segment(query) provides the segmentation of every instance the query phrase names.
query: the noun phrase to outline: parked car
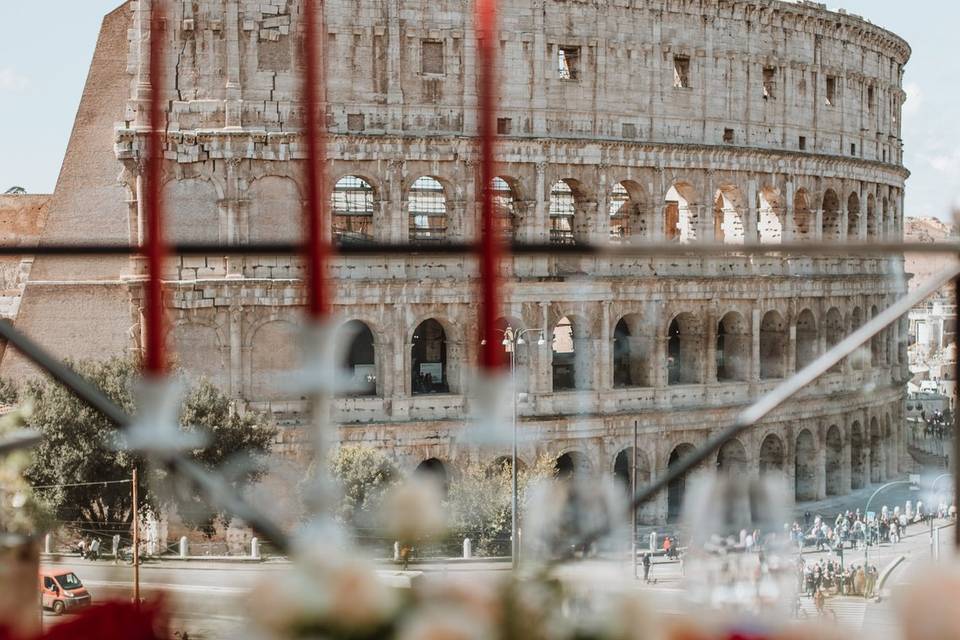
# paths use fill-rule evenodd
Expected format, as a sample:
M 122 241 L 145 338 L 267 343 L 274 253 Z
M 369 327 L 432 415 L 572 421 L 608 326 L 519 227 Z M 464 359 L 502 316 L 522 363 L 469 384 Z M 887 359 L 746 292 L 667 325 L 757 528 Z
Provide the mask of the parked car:
M 92 597 L 75 573 L 68 570 L 58 569 L 41 569 L 39 575 L 39 584 L 41 596 L 41 606 L 45 609 L 51 609 L 55 614 L 59 615 L 65 612 L 89 606 L 92 602 Z

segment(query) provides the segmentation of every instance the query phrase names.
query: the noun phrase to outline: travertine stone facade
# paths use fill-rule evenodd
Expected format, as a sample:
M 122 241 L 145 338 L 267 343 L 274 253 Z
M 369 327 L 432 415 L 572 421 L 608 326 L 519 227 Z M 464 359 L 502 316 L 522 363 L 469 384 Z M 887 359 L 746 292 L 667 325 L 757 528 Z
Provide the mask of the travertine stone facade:
M 902 69 L 911 52 L 905 41 L 864 21 L 811 3 L 647 0 L 505 0 L 502 5 L 498 204 L 506 233 L 521 241 L 576 243 L 677 242 L 671 258 L 517 257 L 503 268 L 510 284 L 507 327 L 529 330 L 516 352 L 524 461 L 547 453 L 578 469 L 623 473 L 635 420 L 640 423 L 643 477 L 661 475 L 676 456 L 730 422 L 736 411 L 883 309 L 906 289 L 901 259 L 784 256 L 692 258 L 682 248 L 696 242 L 875 241 L 901 238 L 904 180 L 900 135 Z M 480 347 L 475 316 L 473 260 L 431 253 L 430 243 L 472 239 L 477 226 L 475 44 L 471 4 L 460 0 L 327 0 L 322 18 L 328 63 L 327 112 L 334 235 L 339 242 L 371 240 L 419 245 L 404 256 L 338 259 L 334 268 L 337 318 L 358 330 L 346 362 L 363 391 L 335 403 L 343 439 L 386 447 L 408 468 L 433 457 L 456 470 L 456 440 L 469 407 L 470 364 Z M 167 194 L 172 238 L 240 243 L 299 238 L 302 190 L 298 50 L 302 27 L 298 0 L 199 0 L 167 4 Z M 898 325 L 719 455 L 721 469 L 784 473 L 795 482 L 799 500 L 838 494 L 898 472 L 905 445 L 901 431 L 906 332 Z M 186 370 L 211 378 L 234 395 L 295 423 L 304 406 L 286 390 L 281 374 L 295 366 L 304 292 L 300 266 L 294 258 L 183 258 L 170 268 L 172 337 Z M 138 197 L 147 82 L 148 1 L 130 2 L 108 21 L 129 21 L 125 101 L 111 103 L 112 139 L 127 216 L 104 227 L 106 236 L 136 240 L 141 228 Z M 135 261 L 114 275 L 114 285 L 130 295 L 128 347 L 137 346 L 140 294 Z M 682 489 L 678 485 L 644 516 L 660 521 L 676 510 Z

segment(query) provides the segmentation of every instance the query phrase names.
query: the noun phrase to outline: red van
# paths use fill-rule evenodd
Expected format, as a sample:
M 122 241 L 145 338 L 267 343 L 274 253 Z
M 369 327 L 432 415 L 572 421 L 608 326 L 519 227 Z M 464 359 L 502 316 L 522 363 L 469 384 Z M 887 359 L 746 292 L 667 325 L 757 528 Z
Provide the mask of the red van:
M 41 569 L 39 575 L 39 583 L 41 595 L 41 606 L 45 609 L 52 609 L 55 614 L 59 615 L 65 612 L 89 606 L 92 602 L 92 597 L 75 574 L 69 570 Z

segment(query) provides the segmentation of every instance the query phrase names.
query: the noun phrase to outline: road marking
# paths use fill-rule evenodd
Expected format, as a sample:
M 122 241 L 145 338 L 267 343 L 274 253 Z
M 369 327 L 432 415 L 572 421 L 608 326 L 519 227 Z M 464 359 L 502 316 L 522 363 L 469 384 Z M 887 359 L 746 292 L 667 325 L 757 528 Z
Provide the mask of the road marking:
M 821 618 L 818 613 L 812 598 L 804 596 L 800 598 L 800 617 L 806 619 L 823 619 L 829 621 L 835 618 L 837 624 L 858 631 L 862 629 L 865 615 L 867 601 L 861 598 L 833 597 L 825 599 L 825 615 Z
M 163 583 L 141 582 L 140 585 L 141 589 L 194 593 L 211 593 L 231 595 L 240 595 L 249 593 L 250 589 L 231 587 Z M 126 589 L 133 589 L 133 582 L 110 581 L 84 580 L 85 585 L 109 588 Z

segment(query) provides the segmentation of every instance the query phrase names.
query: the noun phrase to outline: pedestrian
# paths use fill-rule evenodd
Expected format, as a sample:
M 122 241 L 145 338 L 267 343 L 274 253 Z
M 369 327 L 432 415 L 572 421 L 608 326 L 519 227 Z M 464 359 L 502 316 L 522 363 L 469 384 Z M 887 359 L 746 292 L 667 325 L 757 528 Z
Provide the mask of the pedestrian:
M 672 548 L 673 544 L 671 539 L 669 536 L 665 536 L 663 544 L 663 547 L 665 554 L 668 558 L 672 558 Z
M 101 543 L 99 538 L 95 537 L 91 543 L 89 552 L 89 556 L 91 560 L 99 560 L 99 552 Z
M 649 584 L 649 575 L 651 567 L 651 559 L 649 553 L 644 553 L 642 561 L 643 569 L 644 582 Z

